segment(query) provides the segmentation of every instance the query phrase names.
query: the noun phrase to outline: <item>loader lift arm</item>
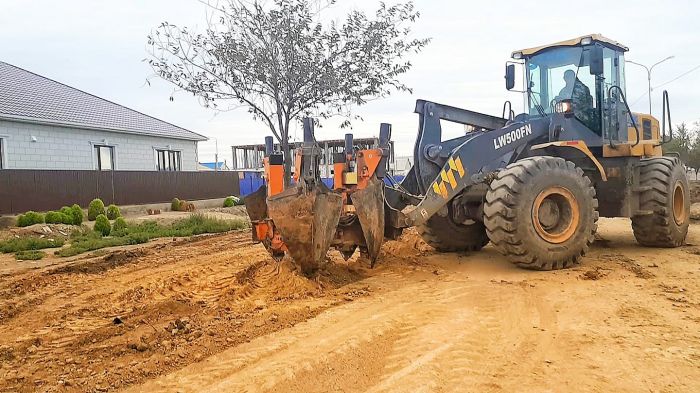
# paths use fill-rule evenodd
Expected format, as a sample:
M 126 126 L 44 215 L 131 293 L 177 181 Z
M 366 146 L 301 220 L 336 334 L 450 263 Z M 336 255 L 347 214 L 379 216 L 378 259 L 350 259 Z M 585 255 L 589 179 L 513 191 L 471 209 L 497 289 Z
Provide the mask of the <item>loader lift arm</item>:
M 417 101 L 416 110 L 420 115 L 419 137 L 414 150 L 415 168 L 407 182 L 415 181 L 410 191 L 422 195 L 422 199 L 416 207 L 404 213 L 399 212 L 403 206 L 394 206 L 389 212 L 388 223 L 398 227 L 405 227 L 423 224 L 463 190 L 471 185 L 484 182 L 487 175 L 500 169 L 529 152 L 529 147 L 537 143 L 548 142 L 553 134 L 550 119 L 537 118 L 522 122 L 514 122 L 506 126 L 506 119 L 421 100 Z M 471 132 L 464 137 L 441 142 L 441 135 L 440 119 L 475 126 L 481 130 Z
M 442 142 L 442 135 L 441 120 L 471 126 L 478 130 L 488 131 L 503 128 L 508 120 L 497 117 L 468 110 L 424 100 L 417 100 L 414 112 L 419 114 L 419 128 L 414 151 L 414 167 L 409 177 L 409 183 L 415 178 L 417 184 L 406 184 L 411 193 L 425 195 L 432 180 L 439 174 L 440 170 L 446 163 L 450 153 L 452 151 L 465 141 L 463 137 Z

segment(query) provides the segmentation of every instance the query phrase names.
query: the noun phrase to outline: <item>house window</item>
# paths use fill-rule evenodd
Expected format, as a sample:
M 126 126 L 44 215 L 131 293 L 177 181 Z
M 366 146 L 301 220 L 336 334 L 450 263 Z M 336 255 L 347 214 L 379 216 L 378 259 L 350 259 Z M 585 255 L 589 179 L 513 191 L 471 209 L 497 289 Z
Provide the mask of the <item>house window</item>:
M 112 146 L 96 145 L 95 146 L 97 162 L 97 170 L 101 170 L 105 171 L 114 169 L 114 149 Z
M 158 171 L 181 171 L 181 151 L 165 150 L 156 150 L 157 156 L 157 167 Z

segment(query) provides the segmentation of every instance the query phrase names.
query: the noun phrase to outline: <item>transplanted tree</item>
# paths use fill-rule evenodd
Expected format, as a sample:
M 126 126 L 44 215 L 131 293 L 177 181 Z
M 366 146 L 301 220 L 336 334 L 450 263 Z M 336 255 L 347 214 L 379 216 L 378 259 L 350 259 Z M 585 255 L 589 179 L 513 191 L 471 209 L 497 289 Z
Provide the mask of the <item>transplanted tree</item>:
M 412 38 L 411 26 L 419 16 L 412 2 L 387 7 L 383 2 L 372 17 L 360 11 L 351 11 L 341 24 L 321 22 L 319 15 L 321 9 L 333 5 L 335 1 L 288 0 L 260 1 L 228 0 L 221 2 L 206 2 L 213 14 L 205 31 L 198 33 L 164 22 L 148 36 L 150 64 L 159 77 L 199 97 L 204 106 L 224 110 L 242 106 L 267 126 L 281 145 L 283 152 L 289 152 L 289 131 L 294 122 L 308 115 L 323 118 L 339 115 L 345 118 L 343 125 L 350 124 L 352 106 L 364 104 L 372 99 L 389 95 L 393 91 L 411 91 L 399 78 L 412 67 L 406 56 L 420 51 L 430 39 Z M 286 158 L 285 177 L 289 181 L 291 160 Z

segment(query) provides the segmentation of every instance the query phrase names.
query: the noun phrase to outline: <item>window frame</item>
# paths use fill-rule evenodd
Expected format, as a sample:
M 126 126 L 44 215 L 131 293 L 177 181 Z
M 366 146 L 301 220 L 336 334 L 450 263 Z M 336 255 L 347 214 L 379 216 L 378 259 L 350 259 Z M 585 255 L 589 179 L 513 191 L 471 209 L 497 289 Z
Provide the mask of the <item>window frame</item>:
M 0 170 L 2 170 L 6 168 L 5 162 L 6 158 L 5 149 L 6 144 L 6 140 L 7 139 L 2 136 L 0 136 Z
M 96 166 L 95 170 L 100 171 L 115 171 L 115 148 L 113 145 L 101 144 L 93 144 L 93 147 L 95 155 L 96 162 Z M 110 153 L 110 164 L 111 168 L 107 169 L 102 169 L 102 148 L 109 149 Z
M 160 172 L 178 172 L 182 171 L 182 150 L 166 148 L 162 148 L 154 147 L 155 152 L 156 170 Z

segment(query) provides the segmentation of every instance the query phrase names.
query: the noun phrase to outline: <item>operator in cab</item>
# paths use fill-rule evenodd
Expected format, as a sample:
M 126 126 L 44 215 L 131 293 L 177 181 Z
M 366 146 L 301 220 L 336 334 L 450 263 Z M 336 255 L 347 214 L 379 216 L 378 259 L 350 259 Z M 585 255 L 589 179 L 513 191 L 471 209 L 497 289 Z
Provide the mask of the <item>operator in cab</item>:
M 565 85 L 561 90 L 558 96 L 554 99 L 558 102 L 565 99 L 571 99 L 574 107 L 574 114 L 579 120 L 590 128 L 595 124 L 593 117 L 595 113 L 593 106 L 593 98 L 588 87 L 578 78 L 573 70 L 565 70 L 563 77 Z

